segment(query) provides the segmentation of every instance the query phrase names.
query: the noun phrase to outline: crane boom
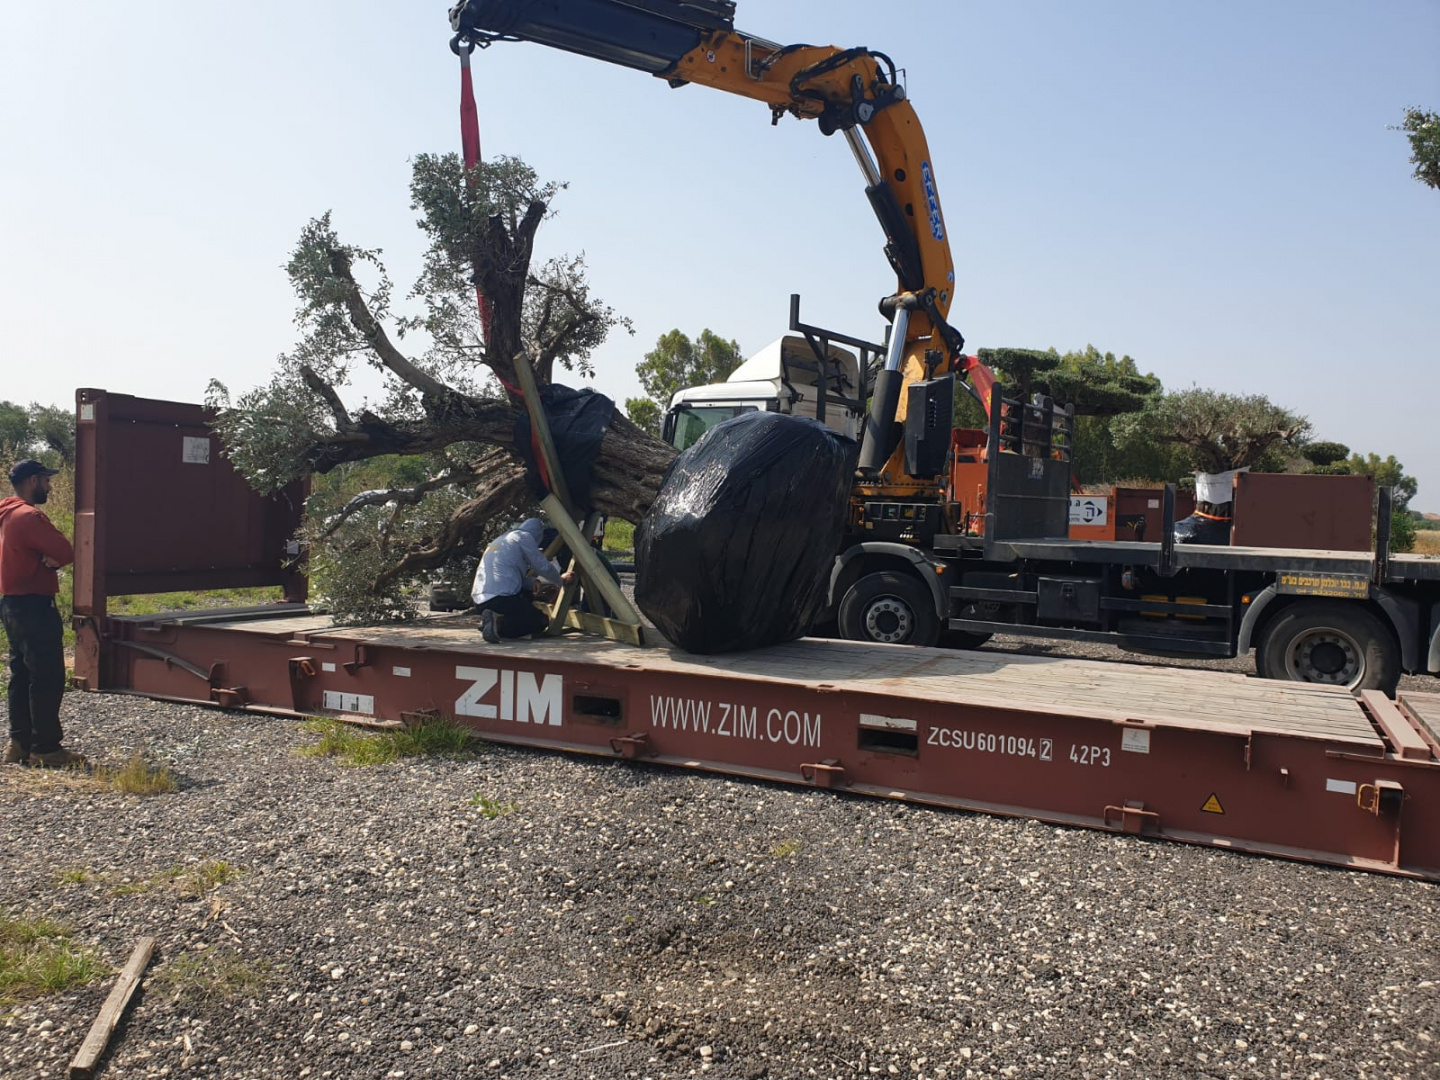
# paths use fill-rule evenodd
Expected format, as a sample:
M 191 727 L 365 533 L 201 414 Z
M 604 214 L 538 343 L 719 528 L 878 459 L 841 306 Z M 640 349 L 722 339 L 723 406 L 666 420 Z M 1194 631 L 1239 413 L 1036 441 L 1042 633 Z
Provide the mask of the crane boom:
M 457 41 L 480 46 L 503 40 L 530 41 L 648 72 L 676 87 L 694 83 L 757 100 L 770 107 L 773 123 L 785 115 L 816 120 L 823 134 L 843 134 L 864 177 L 866 196 L 886 235 L 885 254 L 897 277 L 897 293 L 882 300 L 881 309 L 893 322 L 889 355 L 877 381 L 861 459 L 861 472 L 878 473 L 896 450 L 895 421 L 905 416 L 903 385 L 954 372 L 970 377 L 972 390 L 988 410 L 993 375 L 973 357 L 963 355 L 964 338 L 947 320 L 955 289 L 954 265 L 925 133 L 891 59 L 868 48 L 779 44 L 733 29 L 734 0 L 462 0 L 449 13 Z

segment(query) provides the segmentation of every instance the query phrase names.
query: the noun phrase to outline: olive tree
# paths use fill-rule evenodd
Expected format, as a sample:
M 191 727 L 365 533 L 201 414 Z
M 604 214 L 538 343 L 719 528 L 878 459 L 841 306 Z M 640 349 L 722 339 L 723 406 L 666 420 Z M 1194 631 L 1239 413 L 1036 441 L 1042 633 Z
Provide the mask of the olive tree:
M 298 478 L 361 472 L 374 486 L 316 482 L 305 526 L 313 564 L 331 584 L 330 599 L 339 610 L 358 618 L 403 617 L 411 610 L 402 595 L 407 584 L 469 555 L 495 530 L 534 505 L 515 428 L 523 409 L 516 372 L 517 357 L 526 356 L 540 385 L 550 384 L 558 368 L 580 377 L 591 375 L 594 349 L 615 329 L 630 324 L 591 293 L 582 256 L 534 260 L 535 237 L 563 185 L 543 182 L 523 160 L 502 156 L 467 171 L 456 155 L 419 155 L 412 164 L 411 205 L 428 243 L 419 277 L 401 306 L 378 252 L 342 241 L 327 212 L 305 225 L 285 269 L 299 301 L 296 318 L 300 337 L 263 386 L 234 398 L 214 383 L 209 397 L 228 456 L 259 491 L 273 491 Z M 674 451 L 616 412 L 593 464 L 591 504 L 606 515 L 637 522 L 653 500 Z M 352 376 L 361 364 L 379 371 L 384 391 L 378 399 L 354 405 Z M 407 462 L 408 474 L 397 480 L 375 475 L 375 459 Z M 477 289 L 489 306 L 487 321 L 477 309 Z
M 1262 395 L 1234 395 L 1196 387 L 1157 396 L 1141 411 L 1116 417 L 1115 425 L 1117 438 L 1122 444 L 1147 443 L 1176 446 L 1186 467 L 1200 473 L 1221 473 L 1244 468 L 1273 472 L 1283 468 L 1285 452 L 1303 443 L 1310 430 L 1309 420 L 1271 402 Z

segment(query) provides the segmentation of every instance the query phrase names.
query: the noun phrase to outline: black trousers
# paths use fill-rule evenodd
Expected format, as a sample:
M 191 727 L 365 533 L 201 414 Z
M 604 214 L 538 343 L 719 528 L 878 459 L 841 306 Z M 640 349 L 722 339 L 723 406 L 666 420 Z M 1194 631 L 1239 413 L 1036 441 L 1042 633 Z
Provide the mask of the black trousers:
M 528 635 L 542 634 L 547 626 L 546 616 L 533 605 L 531 591 L 516 595 L 495 597 L 480 605 L 480 611 L 491 610 L 497 615 L 497 631 L 502 638 L 516 638 Z
M 0 597 L 0 615 L 9 643 L 9 666 L 8 705 L 10 737 L 32 753 L 49 753 L 60 749 L 63 736 L 59 715 L 65 684 L 62 622 L 53 597 L 34 595 Z

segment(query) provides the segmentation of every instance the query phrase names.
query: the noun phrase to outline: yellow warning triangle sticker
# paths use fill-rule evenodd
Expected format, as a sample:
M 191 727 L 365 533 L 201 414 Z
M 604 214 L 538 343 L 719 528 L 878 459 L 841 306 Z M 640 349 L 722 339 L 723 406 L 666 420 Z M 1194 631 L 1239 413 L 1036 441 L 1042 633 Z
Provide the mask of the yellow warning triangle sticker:
M 1203 812 L 1218 814 L 1224 814 L 1225 812 L 1216 794 L 1212 793 L 1202 806 L 1201 808 Z

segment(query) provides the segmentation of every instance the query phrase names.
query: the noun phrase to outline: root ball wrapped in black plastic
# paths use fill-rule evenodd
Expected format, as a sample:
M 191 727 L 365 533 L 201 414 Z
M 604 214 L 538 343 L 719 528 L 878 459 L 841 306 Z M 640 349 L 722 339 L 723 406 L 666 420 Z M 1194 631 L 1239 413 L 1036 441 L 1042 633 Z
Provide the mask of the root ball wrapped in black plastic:
M 677 458 L 636 534 L 636 604 L 668 639 L 691 653 L 720 653 L 761 647 L 803 637 L 822 606 L 845 521 L 859 445 L 810 419 L 760 412 L 745 414 L 720 424 Z

